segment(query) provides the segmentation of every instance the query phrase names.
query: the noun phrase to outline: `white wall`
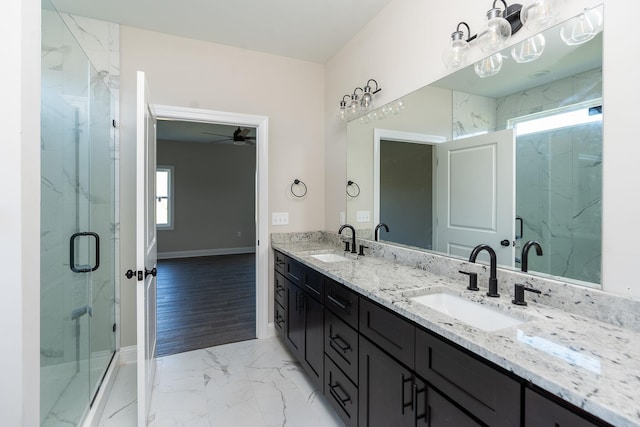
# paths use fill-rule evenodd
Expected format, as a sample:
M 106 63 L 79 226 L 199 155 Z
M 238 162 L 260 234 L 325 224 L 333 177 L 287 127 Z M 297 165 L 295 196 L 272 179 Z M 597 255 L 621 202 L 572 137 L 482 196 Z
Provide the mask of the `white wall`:
M 333 117 L 341 97 L 370 78 L 376 78 L 383 90 L 380 94 L 380 105 L 393 100 L 436 80 L 446 74 L 441 58 L 450 36 L 459 21 L 465 21 L 471 26 L 472 34 L 479 31 L 491 2 L 479 2 L 475 0 L 456 0 L 454 7 L 451 2 L 424 2 L 413 0 L 392 0 L 390 4 L 347 44 L 326 66 L 325 114 L 326 120 L 325 178 L 326 182 L 325 223 L 327 229 L 337 229 L 340 211 L 345 211 L 344 176 L 346 161 L 342 153 L 346 152 L 346 130 Z M 634 225 L 640 216 L 640 199 L 637 195 L 640 181 L 640 169 L 636 165 L 640 156 L 640 146 L 634 137 L 636 130 L 635 121 L 640 114 L 640 85 L 636 84 L 640 60 L 637 55 L 629 54 L 628 29 L 633 28 L 640 13 L 640 2 L 633 0 L 616 1 L 567 0 L 560 3 L 560 21 L 579 13 L 585 5 L 605 4 L 604 65 L 604 130 L 603 201 L 603 286 L 605 290 L 615 293 L 640 297 L 640 286 L 634 278 L 635 251 L 633 245 L 640 237 L 640 232 Z M 517 41 L 531 34 L 524 28 L 514 37 Z M 481 53 L 476 48 L 472 53 L 471 60 L 479 58 Z
M 210 43 L 121 26 L 121 201 L 121 231 L 122 241 L 121 264 L 124 270 L 135 261 L 133 238 L 135 225 L 133 200 L 135 124 L 135 70 L 145 71 L 150 85 L 150 101 L 158 104 L 269 116 L 269 212 L 290 212 L 290 226 L 276 227 L 276 231 L 304 231 L 324 229 L 324 164 L 318 160 L 324 158 L 323 98 L 324 94 L 324 71 L 322 65 Z M 124 281 L 121 289 L 122 313 L 122 346 L 135 344 L 135 287 Z M 308 194 L 303 200 L 289 196 L 289 186 L 296 177 L 302 180 L 308 185 Z
M 0 301 L 0 333 L 3 349 L 0 353 L 0 412 L 3 426 L 36 426 L 39 422 L 39 333 L 40 267 L 39 263 L 40 229 L 40 98 L 40 0 L 9 0 L 2 3 L 3 23 L 0 27 L 0 55 L 3 59 L 3 65 L 0 69 L 0 91 L 2 98 L 0 105 L 0 121 L 2 125 L 2 141 L 0 145 L 0 158 L 4 161 L 0 172 L 0 180 L 3 184 L 0 200 L 0 218 L 2 225 L 0 244 L 0 264 L 2 291 Z

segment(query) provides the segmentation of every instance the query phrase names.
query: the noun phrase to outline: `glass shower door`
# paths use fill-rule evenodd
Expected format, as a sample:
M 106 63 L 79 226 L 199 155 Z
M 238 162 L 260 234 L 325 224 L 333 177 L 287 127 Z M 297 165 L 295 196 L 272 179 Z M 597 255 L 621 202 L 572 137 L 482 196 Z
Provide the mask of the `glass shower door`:
M 115 304 L 114 155 L 111 125 L 111 96 L 102 79 L 52 6 L 44 0 L 42 6 L 41 179 L 41 388 L 40 424 L 44 426 L 80 425 L 89 408 L 115 350 Z

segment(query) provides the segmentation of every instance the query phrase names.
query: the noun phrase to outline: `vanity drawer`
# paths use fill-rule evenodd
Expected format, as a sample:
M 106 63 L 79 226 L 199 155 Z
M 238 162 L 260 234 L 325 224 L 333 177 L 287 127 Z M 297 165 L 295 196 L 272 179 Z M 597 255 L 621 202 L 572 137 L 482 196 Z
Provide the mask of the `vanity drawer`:
M 303 266 L 303 270 L 301 275 L 302 279 L 301 284 L 301 288 L 320 303 L 323 303 L 324 294 L 325 286 L 325 276 L 317 271 Z
M 595 418 L 587 414 L 588 419 L 575 412 L 536 392 L 526 387 L 525 392 L 525 427 L 568 427 L 575 426 L 586 427 L 609 426 L 611 425 L 599 420 L 592 419 Z M 578 407 L 574 411 L 581 411 Z
M 483 422 L 491 426 L 519 426 L 522 388 L 520 383 L 494 368 L 435 336 L 417 327 L 416 331 L 415 356 L 415 372 L 443 393 L 473 414 Z
M 286 263 L 287 257 L 281 253 L 277 251 L 274 251 L 274 269 L 280 273 L 285 274 Z
M 353 329 L 329 311 L 325 311 L 325 336 L 324 351 L 343 372 L 357 385 L 358 370 L 357 366 L 358 360 L 358 333 Z
M 300 284 L 305 267 L 299 262 L 288 257 L 285 257 L 286 262 L 285 263 L 284 276 L 290 280 L 295 284 L 298 285 Z
M 325 360 L 324 393 L 330 404 L 343 421 L 347 427 L 357 427 L 358 405 L 358 389 L 345 375 L 329 357 L 325 355 Z
M 325 282 L 326 286 L 325 299 L 324 303 L 327 308 L 356 330 L 358 327 L 358 318 L 359 296 L 355 293 L 351 291 L 341 284 L 330 279 L 328 277 Z
M 359 311 L 359 331 L 373 342 L 392 356 L 410 368 L 413 368 L 414 362 L 415 334 L 415 326 L 402 318 L 398 315 L 364 298 L 361 297 Z
M 276 301 L 274 304 L 274 324 L 276 331 L 279 336 L 284 337 L 285 313 L 283 306 Z
M 274 277 L 274 295 L 275 301 L 277 301 L 281 306 L 285 307 L 286 288 L 286 284 L 284 276 L 277 272 L 275 272 Z

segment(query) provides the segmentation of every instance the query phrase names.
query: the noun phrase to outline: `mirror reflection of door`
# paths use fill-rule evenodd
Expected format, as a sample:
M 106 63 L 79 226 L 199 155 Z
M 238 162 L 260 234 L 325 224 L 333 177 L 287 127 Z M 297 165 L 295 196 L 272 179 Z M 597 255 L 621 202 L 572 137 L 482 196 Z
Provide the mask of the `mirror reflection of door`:
M 434 243 L 436 250 L 451 255 L 468 258 L 473 247 L 479 244 L 488 244 L 496 251 L 498 264 L 513 267 L 515 260 L 513 243 L 515 236 L 515 149 L 513 130 L 510 129 L 452 141 L 438 145 L 437 190 L 437 236 Z

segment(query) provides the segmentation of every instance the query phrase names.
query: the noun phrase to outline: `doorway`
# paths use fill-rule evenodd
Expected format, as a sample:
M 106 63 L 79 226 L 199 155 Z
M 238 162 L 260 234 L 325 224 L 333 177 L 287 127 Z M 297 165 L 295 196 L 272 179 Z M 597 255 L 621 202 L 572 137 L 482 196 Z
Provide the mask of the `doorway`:
M 161 356 L 255 338 L 256 334 L 255 323 L 255 249 L 256 235 L 255 212 L 256 139 L 254 128 L 205 123 L 159 120 L 157 124 L 156 223 L 158 233 L 157 354 Z
M 218 257 L 219 261 L 225 256 L 232 265 L 248 264 L 254 265 L 252 271 L 254 278 L 250 279 L 253 289 L 253 307 L 254 317 L 252 337 L 263 338 L 268 336 L 268 277 L 267 273 L 268 259 L 268 225 L 267 221 L 268 155 L 268 117 L 159 105 L 153 106 L 159 120 L 166 120 L 225 126 L 230 127 L 230 140 L 226 141 L 228 150 L 235 148 L 253 151 L 254 165 L 250 180 L 254 183 L 253 188 L 252 206 L 244 209 L 244 217 L 247 213 L 252 221 L 254 231 L 228 226 L 230 237 L 236 239 L 250 237 L 249 241 L 240 246 L 236 253 L 223 250 L 216 252 L 215 248 L 195 249 L 190 253 L 182 254 L 182 264 L 189 258 L 193 261 L 200 261 L 205 265 L 203 258 Z M 225 139 L 226 132 L 216 131 L 210 133 L 223 135 L 208 135 L 209 141 Z M 218 180 L 221 187 L 233 192 L 230 178 Z M 180 169 L 176 168 L 174 172 L 176 177 L 180 177 Z M 245 138 L 245 144 L 238 144 L 240 138 Z M 207 168 L 216 168 L 212 161 Z M 180 214 L 176 206 L 175 219 Z M 175 193 L 176 203 L 181 195 Z M 233 133 L 240 127 L 239 135 Z M 221 277 L 227 274 L 221 272 L 217 274 Z M 163 260 L 158 263 L 162 270 Z M 243 256 L 248 253 L 253 259 Z M 227 211 L 232 210 L 227 206 Z M 178 222 L 174 222 L 174 228 Z M 243 274 L 246 280 L 247 274 Z

